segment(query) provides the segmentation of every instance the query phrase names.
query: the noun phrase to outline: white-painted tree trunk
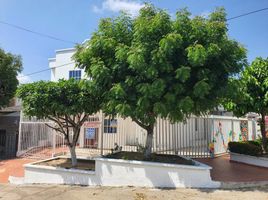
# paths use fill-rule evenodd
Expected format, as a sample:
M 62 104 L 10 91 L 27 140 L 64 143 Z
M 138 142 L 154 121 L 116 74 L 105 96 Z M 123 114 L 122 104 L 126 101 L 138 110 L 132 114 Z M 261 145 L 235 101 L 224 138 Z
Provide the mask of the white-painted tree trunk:
M 145 152 L 144 156 L 147 158 L 149 158 L 151 155 L 152 151 L 153 135 L 153 128 L 147 130 L 147 135 L 145 148 Z
M 77 166 L 77 162 L 76 151 L 75 150 L 76 146 L 75 145 L 71 147 L 69 147 L 69 148 L 71 156 L 72 166 L 72 167 L 76 167 Z

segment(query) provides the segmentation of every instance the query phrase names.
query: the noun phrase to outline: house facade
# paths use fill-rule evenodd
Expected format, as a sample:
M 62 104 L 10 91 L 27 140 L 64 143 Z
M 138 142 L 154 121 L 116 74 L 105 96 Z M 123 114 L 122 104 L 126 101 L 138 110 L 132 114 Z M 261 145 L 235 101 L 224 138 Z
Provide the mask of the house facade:
M 51 81 L 57 81 L 60 79 L 66 79 L 73 78 L 78 79 L 87 78 L 83 69 L 79 69 L 75 68 L 75 64 L 72 58 L 75 52 L 75 49 L 73 48 L 69 48 L 67 49 L 57 50 L 54 58 L 50 58 L 48 59 L 49 63 L 49 67 L 51 70 Z
M 218 154 L 227 152 L 228 141 L 249 140 L 255 139 L 259 135 L 256 121 L 245 118 L 237 118 L 229 116 L 210 115 L 203 117 L 198 117 L 192 116 L 184 123 L 180 122 L 176 123 L 172 123 L 168 120 L 158 118 L 154 128 L 153 147 L 153 152 L 172 154 L 178 154 L 193 157 L 210 157 L 212 152 Z M 124 151 L 139 151 L 144 147 L 146 139 L 146 131 L 139 126 L 129 118 L 116 117 L 112 119 L 106 116 L 100 111 L 90 118 L 82 127 L 78 143 L 78 148 L 83 150 L 98 150 L 99 154 L 110 152 L 115 145 L 121 146 Z M 37 149 L 39 153 L 41 149 L 52 148 L 54 154 L 64 143 L 64 139 L 61 134 L 53 132 L 47 127 L 43 121 L 40 121 L 21 117 L 18 155 Z M 60 79 L 65 79 L 74 78 L 78 80 L 87 77 L 83 69 L 76 68 L 72 57 L 75 53 L 75 49 L 63 49 L 56 51 L 55 58 L 49 58 L 49 66 L 51 70 L 51 81 L 57 81 Z M 29 143 L 26 139 L 30 137 L 35 139 Z

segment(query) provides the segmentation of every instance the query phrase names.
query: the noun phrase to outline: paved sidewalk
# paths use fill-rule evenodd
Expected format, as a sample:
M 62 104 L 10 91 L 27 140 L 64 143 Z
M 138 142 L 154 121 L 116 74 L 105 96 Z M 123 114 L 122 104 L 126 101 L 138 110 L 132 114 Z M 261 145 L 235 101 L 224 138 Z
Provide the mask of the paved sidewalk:
M 268 168 L 259 167 L 240 163 L 232 162 L 229 161 L 229 155 L 225 155 L 213 159 L 209 158 L 204 158 L 194 159 L 213 167 L 211 171 L 211 175 L 212 179 L 216 181 L 227 182 L 253 182 L 264 181 L 268 181 Z
M 0 160 L 0 183 L 8 183 L 8 178 L 9 176 L 22 177 L 24 176 L 24 170 L 23 165 L 27 163 L 33 162 L 35 160 L 29 159 L 21 159 L 17 158 L 17 159 L 4 160 Z
M 250 200 L 254 199 L 259 200 L 268 200 L 268 187 L 238 190 L 212 190 L 207 189 L 203 190 L 197 189 L 184 189 L 168 190 L 137 188 L 128 187 L 124 188 L 100 187 L 92 188 L 94 187 L 63 186 L 17 186 L 6 184 L 4 185 L 0 185 L 0 199 L 3 200 L 50 200 L 77 200 L 75 199 L 84 200 L 131 200 L 200 200 L 214 199 L 219 200 Z

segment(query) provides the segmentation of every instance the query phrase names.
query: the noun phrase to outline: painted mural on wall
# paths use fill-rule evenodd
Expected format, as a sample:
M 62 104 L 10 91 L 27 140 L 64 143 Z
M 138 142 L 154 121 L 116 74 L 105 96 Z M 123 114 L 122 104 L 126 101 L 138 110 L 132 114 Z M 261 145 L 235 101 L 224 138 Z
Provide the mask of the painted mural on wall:
M 216 129 L 216 134 L 215 135 L 216 137 L 220 137 L 221 142 L 225 150 L 227 151 L 227 147 L 228 148 L 224 138 L 224 134 L 222 130 L 222 124 L 220 120 Z M 216 139 L 215 140 L 216 142 Z
M 222 145 L 226 152 L 227 152 L 228 148 L 228 142 L 230 142 L 234 140 L 235 136 L 235 132 L 231 130 L 228 132 L 226 137 L 225 136 L 226 133 L 223 133 L 223 130 L 222 123 L 220 120 L 217 124 L 216 131 L 213 130 L 213 138 L 211 142 L 209 144 L 209 149 L 210 157 L 214 158 L 215 144 L 215 143 L 220 142 L 218 143 L 222 144 Z M 229 138 L 228 139 L 228 141 L 225 141 L 225 138 Z M 216 140 L 219 139 L 218 141 Z
M 246 120 L 241 120 L 240 122 L 240 126 L 241 134 L 239 136 L 239 140 L 242 141 L 247 141 L 248 139 L 248 121 Z

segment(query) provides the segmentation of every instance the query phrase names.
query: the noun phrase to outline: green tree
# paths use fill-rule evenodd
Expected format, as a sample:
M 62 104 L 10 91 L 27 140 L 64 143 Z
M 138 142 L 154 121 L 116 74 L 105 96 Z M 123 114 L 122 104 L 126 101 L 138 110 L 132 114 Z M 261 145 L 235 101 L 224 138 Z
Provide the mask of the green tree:
M 148 132 L 145 149 L 145 156 L 149 157 L 151 153 L 154 125 L 158 117 L 167 118 L 173 121 L 181 121 L 193 114 L 200 115 L 216 107 L 220 98 L 224 95 L 228 77 L 240 72 L 246 61 L 246 51 L 239 43 L 234 40 L 229 39 L 227 34 L 226 15 L 224 9 L 218 9 L 207 18 L 197 16 L 192 18 L 191 13 L 184 9 L 177 12 L 173 20 L 165 10 L 157 9 L 151 5 L 147 4 L 134 19 L 123 13 L 119 17 L 102 19 L 97 30 L 88 42 L 77 47 L 77 52 L 74 57 L 79 67 L 84 69 L 92 79 L 94 84 L 103 92 L 105 99 L 103 110 L 108 114 L 118 114 L 124 117 L 129 117 Z
M 268 115 L 268 58 L 264 59 L 265 58 L 258 57 L 253 61 L 251 65 L 246 67 L 242 73 L 240 79 L 231 79 L 230 82 L 233 86 L 231 87 L 235 89 L 229 96 L 225 105 L 225 107 L 229 110 L 233 111 L 235 115 L 239 116 L 243 116 L 249 112 L 253 112 L 257 113 L 261 116 L 260 123 L 262 138 L 262 145 L 264 150 L 267 151 L 267 141 L 265 127 L 265 116 Z
M 19 73 L 22 69 L 22 65 L 21 58 L 20 56 L 16 56 L 9 53 L 7 53 L 2 49 L 0 47 L 0 108 L 7 105 L 12 97 L 14 96 L 16 90 L 19 83 L 17 79 L 18 72 Z
M 85 80 L 78 81 L 73 79 L 68 80 L 61 80 L 58 82 L 45 82 L 43 81 L 22 85 L 17 89 L 17 96 L 22 100 L 23 106 L 23 110 L 26 115 L 31 117 L 35 116 L 39 119 L 48 119 L 55 123 L 52 125 L 46 125 L 64 135 L 66 143 L 70 150 L 72 161 L 72 167 L 77 165 L 76 153 L 75 150 L 81 127 L 91 114 L 95 113 L 100 110 L 100 105 L 101 99 L 97 96 L 97 92 L 94 92 L 94 89 L 89 81 Z

